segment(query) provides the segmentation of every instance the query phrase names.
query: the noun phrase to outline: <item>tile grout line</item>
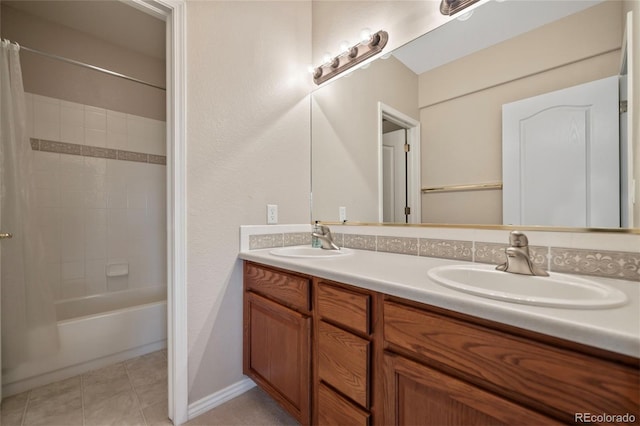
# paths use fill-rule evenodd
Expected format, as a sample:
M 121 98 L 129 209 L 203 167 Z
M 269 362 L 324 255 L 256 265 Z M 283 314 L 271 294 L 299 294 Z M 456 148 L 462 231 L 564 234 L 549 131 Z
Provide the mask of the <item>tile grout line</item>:
M 80 382 L 81 398 L 81 402 L 82 422 L 83 426 L 86 425 L 85 412 L 85 400 L 84 395 L 85 381 L 84 374 L 80 374 Z
M 144 413 L 138 392 L 135 387 L 132 380 L 131 376 L 129 372 L 129 369 L 125 361 L 123 364 L 128 380 L 135 397 L 137 407 L 142 417 L 145 426 L 149 426 L 149 424 Z
M 23 409 L 22 417 L 21 422 L 21 426 L 24 426 L 25 424 L 26 417 L 29 404 L 31 397 L 32 390 L 29 390 L 27 396 L 27 400 L 25 401 L 25 405 Z

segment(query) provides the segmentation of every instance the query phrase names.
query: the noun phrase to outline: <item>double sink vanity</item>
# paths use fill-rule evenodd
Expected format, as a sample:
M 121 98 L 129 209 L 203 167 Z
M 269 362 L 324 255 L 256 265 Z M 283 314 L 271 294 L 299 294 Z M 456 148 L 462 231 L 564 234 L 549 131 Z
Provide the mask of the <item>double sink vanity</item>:
M 496 266 L 428 257 L 411 256 L 356 249 L 326 250 L 303 245 L 240 251 L 244 264 L 244 371 L 302 424 L 368 425 L 523 424 L 627 423 L 640 421 L 640 327 L 639 323 L 640 287 L 637 282 L 554 273 L 544 276 L 530 276 L 496 270 Z

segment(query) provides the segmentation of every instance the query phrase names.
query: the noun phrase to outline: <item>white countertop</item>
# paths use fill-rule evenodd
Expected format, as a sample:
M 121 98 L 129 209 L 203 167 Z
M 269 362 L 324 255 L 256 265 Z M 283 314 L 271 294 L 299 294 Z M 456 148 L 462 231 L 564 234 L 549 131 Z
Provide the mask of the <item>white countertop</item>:
M 587 277 L 594 281 L 612 286 L 626 293 L 630 301 L 624 306 L 606 309 L 572 309 L 541 307 L 506 302 L 475 296 L 444 287 L 431 280 L 426 274 L 429 269 L 440 265 L 469 264 L 468 262 L 359 250 L 353 250 L 353 254 L 328 258 L 296 258 L 277 256 L 270 253 L 270 249 L 240 251 L 239 258 L 356 286 L 482 318 L 553 336 L 607 350 L 640 358 L 640 283 L 621 280 L 593 277 Z

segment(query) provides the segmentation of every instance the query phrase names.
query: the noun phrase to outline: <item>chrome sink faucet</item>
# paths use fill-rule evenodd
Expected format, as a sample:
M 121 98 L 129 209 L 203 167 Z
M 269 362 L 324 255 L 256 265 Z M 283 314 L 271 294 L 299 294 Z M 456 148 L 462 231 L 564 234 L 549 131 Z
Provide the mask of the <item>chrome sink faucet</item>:
M 528 239 L 525 234 L 519 231 L 511 231 L 509 238 L 510 246 L 505 250 L 507 258 L 506 262 L 496 267 L 497 270 L 513 273 L 527 275 L 548 276 L 549 274 L 531 261 L 528 244 Z
M 320 240 L 322 249 L 333 250 L 340 250 L 340 247 L 336 245 L 334 241 L 330 230 L 328 226 L 320 224 L 316 224 L 314 228 L 314 232 L 312 232 L 312 237 L 318 238 Z

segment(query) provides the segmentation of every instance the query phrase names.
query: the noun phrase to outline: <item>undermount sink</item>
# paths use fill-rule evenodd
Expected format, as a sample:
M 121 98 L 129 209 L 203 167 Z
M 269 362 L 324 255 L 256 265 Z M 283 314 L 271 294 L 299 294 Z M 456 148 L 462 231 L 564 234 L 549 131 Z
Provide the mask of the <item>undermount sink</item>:
M 431 268 L 427 275 L 437 283 L 455 290 L 482 297 L 523 304 L 549 307 L 579 309 L 599 309 L 615 307 L 623 305 L 627 302 L 626 294 L 615 288 L 590 280 L 572 275 L 562 274 L 550 272 L 548 277 L 523 275 L 499 271 L 493 265 L 472 265 L 450 265 Z
M 331 250 L 306 246 L 294 246 L 290 247 L 282 247 L 271 250 L 270 253 L 277 256 L 301 258 L 327 258 L 344 256 L 352 253 L 352 250 L 344 248 L 337 250 Z

